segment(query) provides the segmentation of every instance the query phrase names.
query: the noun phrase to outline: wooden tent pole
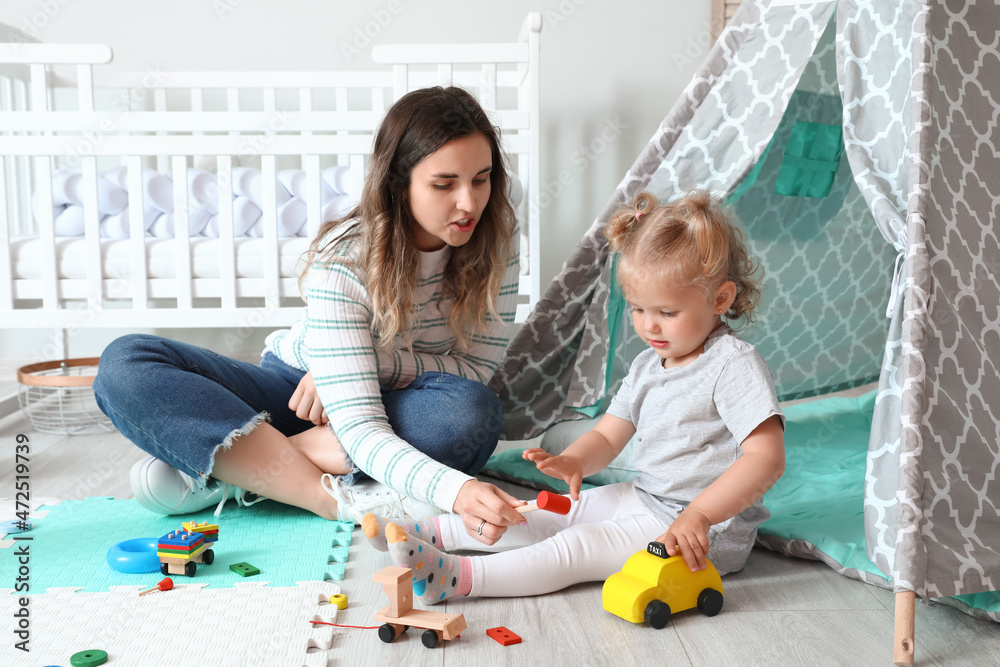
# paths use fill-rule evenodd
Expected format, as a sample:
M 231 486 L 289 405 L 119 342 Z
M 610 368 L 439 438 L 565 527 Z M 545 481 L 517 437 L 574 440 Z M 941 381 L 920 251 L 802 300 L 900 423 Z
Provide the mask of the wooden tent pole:
M 894 649 L 894 664 L 901 667 L 914 665 L 915 623 L 915 591 L 902 591 L 895 594 L 895 626 Z

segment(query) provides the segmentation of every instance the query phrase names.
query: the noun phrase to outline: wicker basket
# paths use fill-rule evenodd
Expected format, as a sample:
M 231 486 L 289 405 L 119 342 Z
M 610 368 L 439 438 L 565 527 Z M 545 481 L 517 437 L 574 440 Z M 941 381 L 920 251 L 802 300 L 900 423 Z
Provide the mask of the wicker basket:
M 96 376 L 98 358 L 81 358 L 32 364 L 17 369 L 19 406 L 36 430 L 40 432 L 72 435 L 114 431 L 113 425 L 97 406 L 92 389 L 92 384 Z

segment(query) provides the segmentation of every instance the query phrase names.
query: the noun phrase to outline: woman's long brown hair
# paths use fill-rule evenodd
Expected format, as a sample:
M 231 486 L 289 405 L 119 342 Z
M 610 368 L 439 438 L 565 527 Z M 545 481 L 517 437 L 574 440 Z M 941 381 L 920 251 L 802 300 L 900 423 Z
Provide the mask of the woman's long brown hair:
M 487 330 L 488 316 L 498 321 L 497 300 L 511 256 L 516 217 L 508 199 L 508 176 L 497 129 L 472 95 L 458 87 L 417 89 L 405 95 L 389 108 L 376 134 L 368 174 L 358 206 L 342 218 L 323 223 L 306 256 L 307 267 L 318 261 L 353 261 L 373 302 L 371 329 L 377 348 L 388 349 L 397 335 L 405 337 L 411 326 L 412 300 L 420 264 L 414 233 L 415 221 L 409 208 L 407 194 L 413 168 L 422 160 L 451 140 L 480 132 L 488 139 L 492 152 L 491 195 L 468 243 L 453 250 L 443 276 L 442 300 L 453 300 L 447 319 L 448 328 L 462 347 L 468 346 L 468 333 Z M 349 240 L 358 244 L 357 252 L 337 252 L 338 245 Z

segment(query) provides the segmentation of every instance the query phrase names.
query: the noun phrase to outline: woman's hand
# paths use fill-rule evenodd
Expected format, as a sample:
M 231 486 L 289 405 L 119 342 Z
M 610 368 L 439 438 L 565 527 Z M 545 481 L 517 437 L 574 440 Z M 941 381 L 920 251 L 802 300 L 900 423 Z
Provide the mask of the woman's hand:
M 467 532 L 475 539 L 489 546 L 495 544 L 506 531 L 509 526 L 518 525 L 525 521 L 522 515 L 514 510 L 513 507 L 527 504 L 493 485 L 473 479 L 466 482 L 460 490 L 453 507 L 453 511 L 461 515 Z
M 522 454 L 522 458 L 535 462 L 538 470 L 550 476 L 561 479 L 569 485 L 570 491 L 570 496 L 573 501 L 578 501 L 583 475 L 582 467 L 577 459 L 570 457 L 553 455 L 540 448 L 526 449 Z
M 289 401 L 288 406 L 300 419 L 312 422 L 317 425 L 327 424 L 328 420 L 327 414 L 318 396 L 311 372 L 308 372 L 302 377 Z
M 682 555 L 690 570 L 694 572 L 705 569 L 706 565 L 706 557 L 710 547 L 708 537 L 708 531 L 711 525 L 707 516 L 700 512 L 689 507 L 682 512 L 663 535 L 656 539 L 666 547 L 669 556 Z

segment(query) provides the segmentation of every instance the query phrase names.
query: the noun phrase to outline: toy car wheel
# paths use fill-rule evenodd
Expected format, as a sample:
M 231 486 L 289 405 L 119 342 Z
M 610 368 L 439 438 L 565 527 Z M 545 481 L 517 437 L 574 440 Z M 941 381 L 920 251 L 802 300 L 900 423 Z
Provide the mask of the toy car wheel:
M 169 569 L 168 564 L 164 562 L 160 564 L 160 570 L 161 574 L 168 575 L 169 573 Z
M 395 631 L 391 625 L 387 623 L 381 626 L 378 630 L 378 635 L 381 641 L 385 643 L 390 643 L 394 640 L 396 635 Z
M 722 593 L 714 589 L 706 588 L 698 595 L 697 602 L 697 608 L 703 614 L 710 617 L 718 614 L 722 609 L 724 597 Z
M 647 604 L 644 613 L 644 618 L 645 622 L 655 629 L 662 629 L 668 624 L 671 614 L 670 606 L 659 600 L 653 600 Z
M 196 572 L 196 564 L 192 561 L 187 561 L 184 566 L 184 574 L 189 577 L 194 577 Z
M 439 642 L 438 635 L 436 631 L 428 629 L 423 632 L 421 636 L 421 641 L 426 648 L 435 648 Z
M 214 551 L 210 549 L 203 554 L 203 563 L 210 565 L 214 562 Z

